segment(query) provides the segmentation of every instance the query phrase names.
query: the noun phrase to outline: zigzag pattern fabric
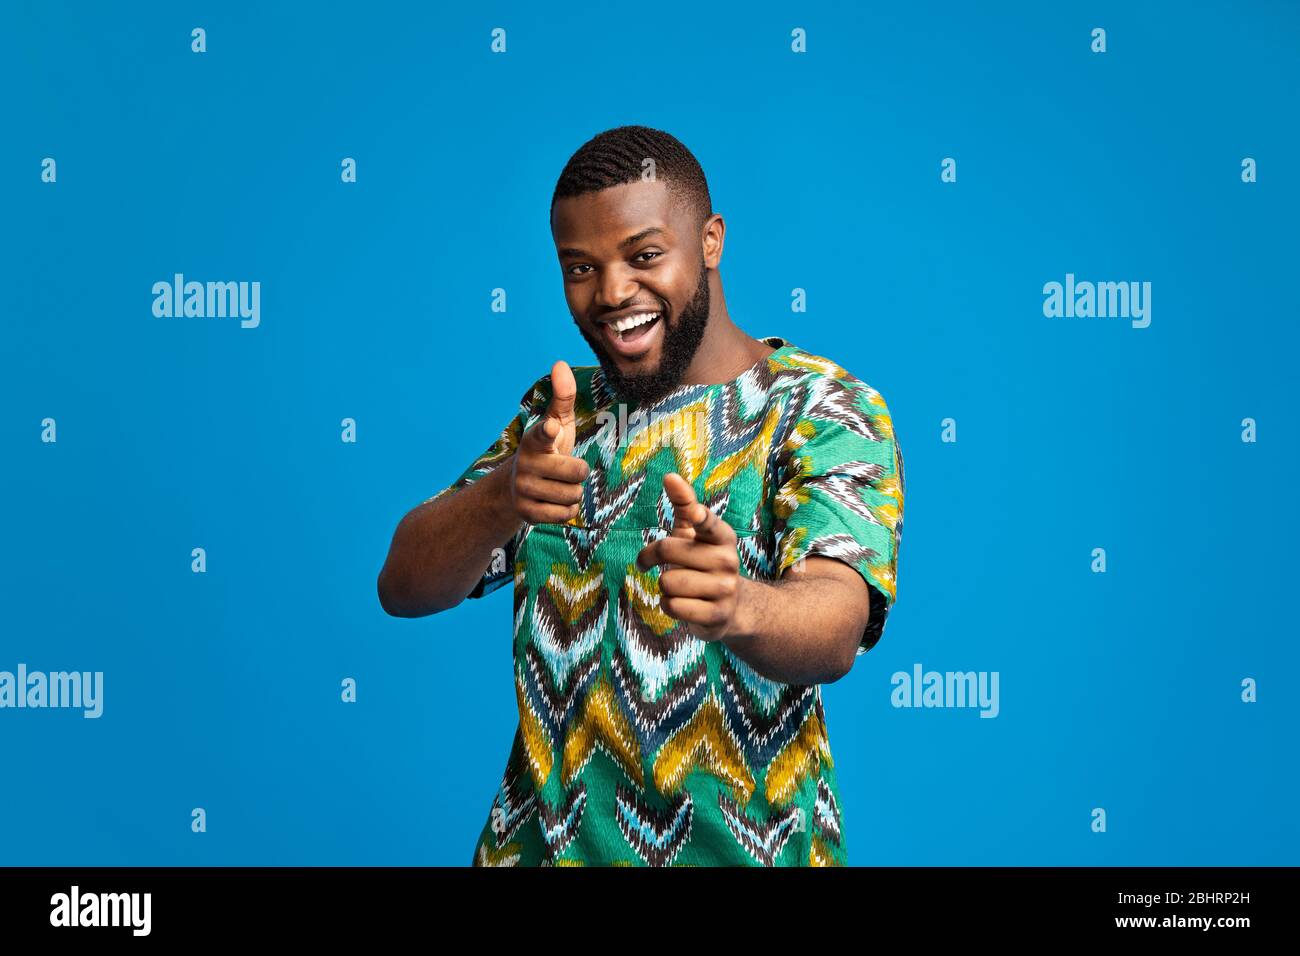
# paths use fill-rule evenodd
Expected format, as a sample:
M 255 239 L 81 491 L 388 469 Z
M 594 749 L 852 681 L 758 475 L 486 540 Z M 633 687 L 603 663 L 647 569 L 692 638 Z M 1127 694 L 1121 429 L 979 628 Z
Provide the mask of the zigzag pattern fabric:
M 679 386 L 624 427 L 635 408 L 618 406 L 599 365 L 573 367 L 578 389 L 575 453 L 591 465 L 580 514 L 564 524 L 523 524 L 469 596 L 479 598 L 512 581 L 514 588 L 514 672 L 519 721 L 503 777 L 473 854 L 473 865 L 787 866 L 847 865 L 847 840 L 819 685 L 782 685 L 759 674 L 720 642 L 704 642 L 659 607 L 658 566 L 642 573 L 633 563 L 640 548 L 672 531 L 672 506 L 661 485 L 664 474 L 675 470 L 694 485 L 698 498 L 736 530 L 742 575 L 773 581 L 806 556 L 831 556 L 857 569 L 869 586 L 871 614 L 858 654 L 877 643 L 894 602 L 905 490 L 903 460 L 887 406 L 879 393 L 830 360 L 769 335 L 774 352 L 729 383 Z M 549 373 L 525 392 L 517 415 L 489 448 L 433 500 L 481 478 L 512 455 L 522 435 L 544 415 L 551 396 Z

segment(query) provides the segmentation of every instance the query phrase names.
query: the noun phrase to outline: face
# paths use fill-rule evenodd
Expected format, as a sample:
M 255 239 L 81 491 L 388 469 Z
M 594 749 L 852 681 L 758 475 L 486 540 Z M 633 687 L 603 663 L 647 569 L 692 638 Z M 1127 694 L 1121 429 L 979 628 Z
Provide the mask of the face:
M 615 395 L 638 406 L 653 402 L 681 383 L 707 328 L 710 307 L 708 269 L 699 233 L 661 181 L 639 181 L 556 201 L 552 222 L 568 305 L 577 327 L 594 352 Z M 636 319 L 642 324 L 617 332 L 627 319 Z

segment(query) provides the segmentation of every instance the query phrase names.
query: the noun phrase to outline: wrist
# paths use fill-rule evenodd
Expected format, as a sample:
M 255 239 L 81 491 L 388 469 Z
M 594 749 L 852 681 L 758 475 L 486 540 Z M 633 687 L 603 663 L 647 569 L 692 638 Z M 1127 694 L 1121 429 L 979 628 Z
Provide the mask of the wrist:
M 738 582 L 736 606 L 731 626 L 722 641 L 733 651 L 741 652 L 758 638 L 758 634 L 763 584 L 753 579 L 741 575 Z
M 513 473 L 516 459 L 512 456 L 499 464 L 484 480 L 489 484 L 489 507 L 497 524 L 515 530 L 521 522 L 514 505 L 513 494 Z

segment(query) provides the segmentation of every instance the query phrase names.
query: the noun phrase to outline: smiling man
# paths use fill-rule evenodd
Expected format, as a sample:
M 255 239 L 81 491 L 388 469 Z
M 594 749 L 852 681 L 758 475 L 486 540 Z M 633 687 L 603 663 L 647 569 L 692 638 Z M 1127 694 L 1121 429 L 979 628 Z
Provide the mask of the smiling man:
M 842 865 L 848 862 L 845 825 L 820 691 L 877 642 L 895 598 L 904 493 L 903 459 L 881 394 L 831 360 L 776 336 L 752 338 L 729 318 L 719 274 L 726 226 L 713 210 L 704 174 L 689 150 L 667 133 L 634 125 L 603 132 L 581 147 L 561 172 L 550 217 L 569 311 L 600 364 L 571 367 L 560 359 L 524 392 L 516 414 L 493 443 L 450 485 L 412 510 L 399 524 L 378 582 L 381 605 L 392 615 L 417 618 L 514 584 L 513 655 L 519 721 L 504 773 L 473 854 L 473 865 Z

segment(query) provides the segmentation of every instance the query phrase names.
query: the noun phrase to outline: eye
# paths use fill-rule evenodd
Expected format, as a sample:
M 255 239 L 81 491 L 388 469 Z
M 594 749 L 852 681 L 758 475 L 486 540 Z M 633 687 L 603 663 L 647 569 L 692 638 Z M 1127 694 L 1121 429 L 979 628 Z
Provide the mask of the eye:
M 656 257 L 664 255 L 662 252 L 654 251 L 647 251 L 640 253 L 634 257 L 634 261 L 645 255 L 656 256 Z M 642 260 L 645 261 L 651 261 L 649 260 Z
M 575 273 L 571 270 L 579 268 L 591 267 L 587 264 L 580 263 L 567 269 L 566 273 L 570 275 L 577 275 L 583 273 Z

